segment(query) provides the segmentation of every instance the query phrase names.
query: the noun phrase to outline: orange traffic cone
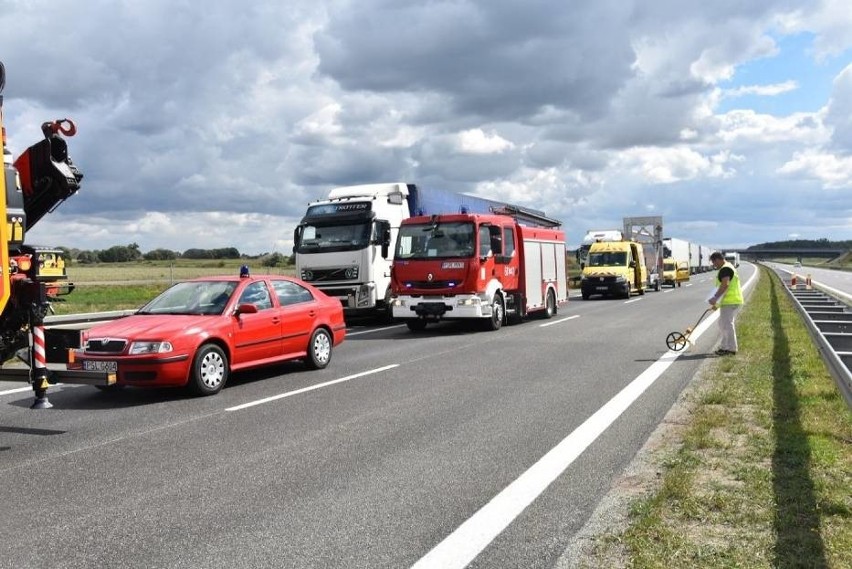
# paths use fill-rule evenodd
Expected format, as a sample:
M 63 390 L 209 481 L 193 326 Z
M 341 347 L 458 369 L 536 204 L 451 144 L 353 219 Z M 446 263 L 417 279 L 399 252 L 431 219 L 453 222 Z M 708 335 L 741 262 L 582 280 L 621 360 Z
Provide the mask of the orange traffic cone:
M 792 289 L 796 289 L 797 287 L 797 276 L 796 274 L 792 274 L 790 285 L 791 290 Z

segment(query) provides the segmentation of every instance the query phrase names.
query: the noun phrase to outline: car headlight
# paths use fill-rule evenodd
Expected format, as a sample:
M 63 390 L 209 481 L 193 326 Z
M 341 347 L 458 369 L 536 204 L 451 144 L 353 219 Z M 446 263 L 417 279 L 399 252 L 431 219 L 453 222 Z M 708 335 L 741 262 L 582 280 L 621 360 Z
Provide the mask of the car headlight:
M 131 343 L 129 351 L 130 355 L 150 354 L 171 352 L 173 348 L 171 343 L 167 341 L 139 341 Z

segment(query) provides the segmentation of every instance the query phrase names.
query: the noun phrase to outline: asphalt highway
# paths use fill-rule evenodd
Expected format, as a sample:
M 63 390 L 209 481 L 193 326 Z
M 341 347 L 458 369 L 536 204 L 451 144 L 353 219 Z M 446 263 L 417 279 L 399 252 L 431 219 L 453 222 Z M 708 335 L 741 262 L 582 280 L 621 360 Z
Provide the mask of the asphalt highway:
M 198 399 L 173 390 L 101 392 L 87 386 L 53 386 L 48 393 L 53 409 L 31 411 L 32 392 L 20 384 L 0 383 L 0 567 L 257 568 L 552 567 L 702 364 L 712 355 L 717 335 L 713 313 L 693 334 L 695 345 L 675 355 L 666 348 L 665 336 L 693 325 L 705 309 L 714 273 L 693 276 L 686 286 L 619 300 L 574 298 L 551 320 L 530 319 L 492 333 L 449 322 L 413 334 L 403 325 L 352 325 L 327 369 L 310 372 L 299 363 L 235 375 L 220 395 Z M 745 282 L 756 270 L 745 262 L 740 269 Z

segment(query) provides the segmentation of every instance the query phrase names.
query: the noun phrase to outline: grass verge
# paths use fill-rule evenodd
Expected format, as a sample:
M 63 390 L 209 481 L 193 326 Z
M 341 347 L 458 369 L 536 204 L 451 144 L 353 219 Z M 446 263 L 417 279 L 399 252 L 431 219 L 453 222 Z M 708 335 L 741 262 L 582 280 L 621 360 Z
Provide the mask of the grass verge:
M 699 386 L 687 396 L 689 415 L 679 441 L 656 453 L 652 461 L 660 475 L 650 492 L 632 502 L 626 527 L 595 538 L 588 566 L 608 566 L 685 568 L 852 567 L 852 413 L 835 386 L 802 320 L 774 273 L 762 268 L 762 277 L 737 321 L 740 352 L 735 358 L 718 358 L 703 371 Z

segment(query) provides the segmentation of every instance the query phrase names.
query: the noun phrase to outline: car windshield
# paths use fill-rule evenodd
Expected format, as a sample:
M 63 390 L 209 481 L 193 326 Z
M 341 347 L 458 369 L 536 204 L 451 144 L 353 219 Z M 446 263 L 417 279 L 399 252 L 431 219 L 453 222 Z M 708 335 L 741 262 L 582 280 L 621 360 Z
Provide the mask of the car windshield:
M 449 257 L 471 257 L 474 252 L 474 233 L 473 224 L 469 222 L 452 222 L 454 223 L 403 225 L 400 229 L 397 242 L 396 257 L 404 259 L 419 259 Z
M 623 252 L 601 252 L 597 253 L 591 253 L 589 256 L 588 265 L 594 267 L 619 266 L 625 266 L 627 262 L 627 253 Z
M 235 281 L 191 281 L 175 284 L 145 305 L 137 312 L 141 314 L 158 314 L 209 315 L 222 314 L 237 285 Z

